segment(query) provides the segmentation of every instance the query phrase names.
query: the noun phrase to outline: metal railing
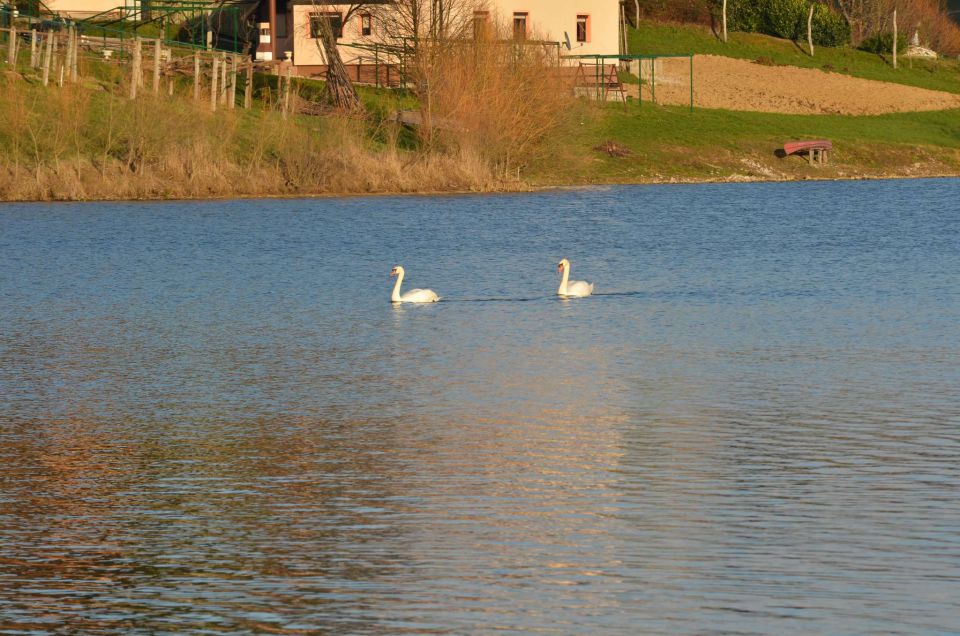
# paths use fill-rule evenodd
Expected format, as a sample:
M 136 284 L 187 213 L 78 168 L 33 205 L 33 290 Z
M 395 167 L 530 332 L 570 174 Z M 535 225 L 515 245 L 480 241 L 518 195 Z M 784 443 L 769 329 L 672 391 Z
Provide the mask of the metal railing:
M 641 55 L 624 55 L 620 54 L 612 55 L 590 54 L 561 56 L 561 60 L 592 60 L 595 66 L 597 99 L 605 98 L 605 94 L 601 96 L 601 67 L 611 61 L 619 62 L 630 61 L 637 61 L 638 71 L 637 77 L 638 101 L 639 107 L 643 106 L 643 88 L 644 82 L 643 71 L 644 61 L 650 61 L 650 82 L 651 102 L 656 105 L 656 61 L 660 59 L 676 59 L 689 58 L 689 110 L 693 113 L 694 105 L 694 53 L 685 54 Z

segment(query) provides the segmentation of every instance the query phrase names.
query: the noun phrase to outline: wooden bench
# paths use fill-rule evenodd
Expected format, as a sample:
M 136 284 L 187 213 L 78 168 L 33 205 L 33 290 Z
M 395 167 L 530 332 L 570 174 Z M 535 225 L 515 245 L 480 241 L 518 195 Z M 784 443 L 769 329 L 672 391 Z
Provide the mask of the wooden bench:
M 793 154 L 799 154 L 806 152 L 811 165 L 815 163 L 823 164 L 829 162 L 829 154 L 832 149 L 832 143 L 828 140 L 817 140 L 813 141 L 794 141 L 785 143 L 783 149 L 786 156 Z

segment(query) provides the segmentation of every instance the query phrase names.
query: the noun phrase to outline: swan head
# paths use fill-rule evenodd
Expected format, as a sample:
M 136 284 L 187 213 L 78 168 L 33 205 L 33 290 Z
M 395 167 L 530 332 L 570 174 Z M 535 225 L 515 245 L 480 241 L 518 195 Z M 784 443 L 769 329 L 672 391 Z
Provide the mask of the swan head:
M 401 275 L 403 275 L 404 271 L 403 267 L 396 265 L 398 266 L 394 266 L 390 273 L 390 277 Z
M 565 258 L 564 258 L 562 259 L 561 259 L 558 265 L 557 271 L 558 273 L 562 273 L 565 269 L 568 269 L 570 265 L 569 261 Z

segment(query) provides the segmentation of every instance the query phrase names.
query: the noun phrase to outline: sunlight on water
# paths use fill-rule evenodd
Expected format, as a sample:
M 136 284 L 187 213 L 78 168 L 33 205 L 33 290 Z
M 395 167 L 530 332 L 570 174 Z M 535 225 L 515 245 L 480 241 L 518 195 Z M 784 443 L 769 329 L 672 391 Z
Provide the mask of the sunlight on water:
M 488 632 L 729 634 L 946 633 L 960 631 L 960 326 L 958 181 L 939 181 L 612 188 L 509 196 L 72 205 L 5 205 L 0 214 L 0 632 L 484 633 Z M 398 263 L 406 267 L 405 287 L 432 287 L 444 300 L 429 306 L 391 307 L 389 270 Z M 576 300 L 556 299 L 556 262 L 563 255 L 572 261 L 572 278 L 596 282 L 596 296 Z

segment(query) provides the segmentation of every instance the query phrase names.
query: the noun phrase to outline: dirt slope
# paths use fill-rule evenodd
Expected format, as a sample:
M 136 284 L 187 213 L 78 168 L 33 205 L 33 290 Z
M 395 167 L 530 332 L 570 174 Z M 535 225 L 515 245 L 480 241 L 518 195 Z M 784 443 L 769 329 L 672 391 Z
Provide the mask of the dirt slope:
M 751 61 L 710 55 L 696 55 L 694 61 L 694 105 L 708 108 L 802 114 L 823 114 L 870 115 L 886 113 L 960 108 L 960 95 L 897 84 L 863 79 L 826 71 L 788 66 L 765 66 Z M 689 104 L 689 61 L 684 59 L 662 61 L 657 70 L 656 98 L 660 104 Z M 644 86 L 644 99 L 651 97 Z M 636 86 L 632 86 L 632 94 L 636 94 Z

